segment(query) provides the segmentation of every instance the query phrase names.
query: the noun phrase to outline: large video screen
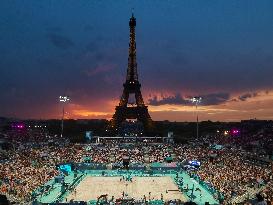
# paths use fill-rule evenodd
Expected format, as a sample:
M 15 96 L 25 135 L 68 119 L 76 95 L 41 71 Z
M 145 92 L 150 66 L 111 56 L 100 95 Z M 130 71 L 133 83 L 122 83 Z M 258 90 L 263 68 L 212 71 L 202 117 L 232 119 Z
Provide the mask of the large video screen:
M 72 170 L 71 164 L 61 164 L 60 166 L 59 164 L 59 169 L 60 171 L 70 173 Z
M 189 163 L 191 166 L 198 166 L 198 168 L 201 164 L 200 161 L 194 160 L 190 160 Z

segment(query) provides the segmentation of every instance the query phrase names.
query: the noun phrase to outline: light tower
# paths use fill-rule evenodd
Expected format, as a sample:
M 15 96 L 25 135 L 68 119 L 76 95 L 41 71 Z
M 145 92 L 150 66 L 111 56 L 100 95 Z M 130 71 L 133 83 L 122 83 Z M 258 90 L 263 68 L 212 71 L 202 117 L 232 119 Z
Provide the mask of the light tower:
M 196 119 L 197 117 L 196 124 L 196 136 L 198 140 L 199 136 L 199 126 L 198 111 L 198 104 L 200 104 L 202 99 L 201 97 L 194 97 L 190 99 L 192 100 L 191 101 L 194 105 L 195 103 L 196 111 Z
M 61 138 L 63 135 L 64 121 L 64 109 L 65 103 L 69 101 L 70 100 L 69 96 L 59 96 L 59 101 L 63 104 L 62 111 L 62 115 L 61 130 Z

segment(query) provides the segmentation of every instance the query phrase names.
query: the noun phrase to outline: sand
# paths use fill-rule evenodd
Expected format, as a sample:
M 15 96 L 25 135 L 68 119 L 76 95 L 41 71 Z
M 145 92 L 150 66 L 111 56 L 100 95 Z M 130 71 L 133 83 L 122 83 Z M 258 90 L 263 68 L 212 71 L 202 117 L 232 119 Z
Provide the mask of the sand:
M 163 194 L 163 199 L 166 200 L 175 199 L 179 199 L 185 202 L 186 200 L 184 194 L 179 191 L 177 185 L 173 182 L 172 178 L 167 176 L 161 177 L 132 177 L 132 183 L 124 180 L 120 181 L 121 177 L 104 177 L 86 176 L 79 184 L 76 188 L 76 194 L 73 190 L 67 197 L 68 201 L 72 199 L 78 201 L 82 201 L 97 200 L 98 197 L 104 194 L 108 194 L 108 200 L 113 196 L 117 199 L 122 197 L 123 192 L 134 199 L 141 200 L 145 195 L 147 200 L 149 200 L 149 191 L 150 193 L 150 199 L 157 200 L 161 200 L 161 194 Z

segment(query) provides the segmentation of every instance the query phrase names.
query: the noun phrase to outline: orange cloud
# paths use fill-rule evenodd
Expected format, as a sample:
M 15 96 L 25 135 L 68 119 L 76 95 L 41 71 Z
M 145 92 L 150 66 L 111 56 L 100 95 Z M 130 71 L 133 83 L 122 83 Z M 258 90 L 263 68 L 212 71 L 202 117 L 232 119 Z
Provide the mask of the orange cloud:
M 100 110 L 89 107 L 83 106 L 79 104 L 72 103 L 67 105 L 66 112 L 66 114 L 67 118 L 80 119 L 109 119 L 111 118 L 113 114 L 112 109 L 114 110 L 113 104 L 114 102 L 112 101 L 108 101 L 110 102 L 105 102 L 104 105 L 102 105 Z
M 264 119 L 273 119 L 273 91 L 265 92 L 260 90 L 255 96 L 247 98 L 243 100 L 239 100 L 239 97 L 243 94 L 238 94 L 231 96 L 230 100 L 222 104 L 205 106 L 199 105 L 198 110 L 199 120 L 226 121 L 239 121 L 243 119 L 249 119 L 253 118 Z M 93 103 L 92 106 L 81 105 L 78 101 L 78 104 L 73 103 L 67 104 L 65 108 L 66 114 L 66 118 L 83 119 L 83 118 L 88 119 L 110 119 L 114 113 L 115 109 L 119 102 L 119 98 Z M 148 105 L 149 112 L 151 115 L 153 120 L 188 121 L 195 121 L 197 112 L 195 106 L 187 105 L 167 105 L 154 106 Z M 58 118 L 62 117 L 61 116 L 61 112 L 58 112 Z M 61 106 L 59 110 L 61 111 Z
M 74 110 L 73 109 L 72 114 L 74 117 L 82 119 L 83 118 L 94 118 L 103 119 L 107 119 L 111 118 L 112 114 L 111 116 L 112 113 L 104 112 L 98 112 L 94 111 L 94 112 L 87 110 Z
M 198 114 L 200 120 L 227 121 L 239 121 L 245 119 L 250 119 L 254 118 L 263 119 L 273 119 L 273 92 L 267 92 L 259 91 L 255 96 L 242 101 L 238 100 L 235 101 L 233 100 L 226 102 L 223 104 L 208 106 L 202 106 L 202 103 L 198 108 Z M 163 105 L 161 106 L 149 106 L 149 109 L 154 120 L 161 120 L 166 119 L 178 121 L 196 121 L 196 109 L 194 106 L 172 105 Z M 238 99 L 240 95 L 232 97 Z

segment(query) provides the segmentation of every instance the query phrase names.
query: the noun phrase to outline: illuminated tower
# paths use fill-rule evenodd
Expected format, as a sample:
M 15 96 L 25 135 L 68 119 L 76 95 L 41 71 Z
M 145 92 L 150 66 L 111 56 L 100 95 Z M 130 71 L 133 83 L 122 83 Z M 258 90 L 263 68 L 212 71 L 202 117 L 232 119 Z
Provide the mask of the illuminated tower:
M 111 121 L 111 126 L 114 128 L 119 129 L 122 122 L 128 119 L 136 119 L 141 122 L 142 122 L 144 127 L 144 131 L 149 132 L 152 126 L 152 120 L 148 112 L 148 106 L 145 106 L 140 89 L 141 85 L 138 80 L 137 66 L 136 57 L 136 46 L 135 35 L 136 19 L 132 13 L 132 15 L 129 22 L 130 32 L 129 54 L 128 61 L 127 74 L 125 83 L 123 85 L 124 89 L 118 106 L 116 106 L 115 113 Z

